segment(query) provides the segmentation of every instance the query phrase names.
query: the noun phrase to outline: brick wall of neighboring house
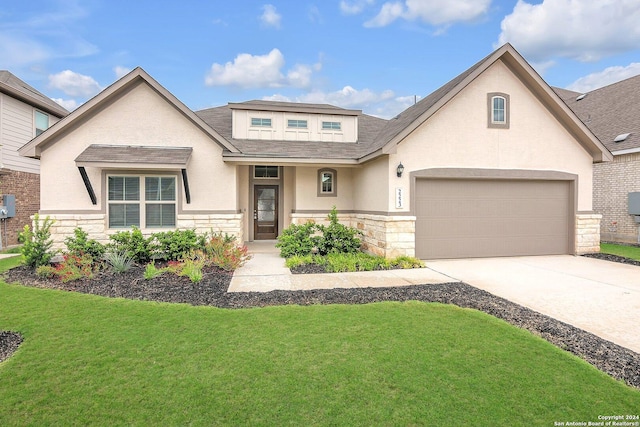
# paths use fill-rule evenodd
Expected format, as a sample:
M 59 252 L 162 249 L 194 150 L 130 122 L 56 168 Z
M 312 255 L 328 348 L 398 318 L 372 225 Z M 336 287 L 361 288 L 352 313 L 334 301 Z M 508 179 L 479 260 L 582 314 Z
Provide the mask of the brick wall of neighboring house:
M 640 153 L 615 156 L 612 162 L 599 163 L 594 165 L 593 204 L 595 213 L 602 215 L 601 228 L 601 240 L 632 243 L 639 243 L 639 224 L 635 223 L 634 217 L 628 213 L 628 192 L 640 192 Z
M 30 217 L 39 211 L 40 205 L 40 175 L 31 173 L 9 170 L 3 170 L 0 174 L 0 194 L 5 195 L 15 195 L 16 205 L 16 216 L 6 220 L 6 224 L 0 221 L 0 225 L 2 234 L 2 242 L 3 246 L 9 246 L 18 244 L 18 235 L 26 224 L 31 225 L 32 223 Z M 5 224 L 6 226 L 6 235 L 5 232 Z

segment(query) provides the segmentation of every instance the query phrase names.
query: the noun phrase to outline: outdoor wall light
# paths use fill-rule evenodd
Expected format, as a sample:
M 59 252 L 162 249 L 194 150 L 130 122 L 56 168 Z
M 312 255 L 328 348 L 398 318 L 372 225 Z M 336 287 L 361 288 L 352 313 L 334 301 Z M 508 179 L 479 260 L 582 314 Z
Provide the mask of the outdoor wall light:
M 397 177 L 401 177 L 403 172 L 404 172 L 404 165 L 403 167 L 402 163 L 398 163 L 400 164 L 397 167 Z

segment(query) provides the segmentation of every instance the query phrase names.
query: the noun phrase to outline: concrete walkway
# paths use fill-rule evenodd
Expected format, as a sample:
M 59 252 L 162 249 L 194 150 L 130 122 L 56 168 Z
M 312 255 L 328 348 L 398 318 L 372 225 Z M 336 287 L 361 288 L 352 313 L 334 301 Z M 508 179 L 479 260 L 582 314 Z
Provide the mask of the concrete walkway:
M 235 271 L 229 287 L 229 292 L 266 292 L 274 290 L 299 290 L 368 287 L 386 287 L 405 286 L 415 284 L 430 284 L 451 282 L 452 278 L 429 269 L 416 269 L 324 274 L 301 274 L 293 275 L 284 264 L 284 259 L 279 256 L 279 251 L 275 246 L 276 241 L 257 241 L 247 243 L 249 251 L 253 258 L 242 267 Z

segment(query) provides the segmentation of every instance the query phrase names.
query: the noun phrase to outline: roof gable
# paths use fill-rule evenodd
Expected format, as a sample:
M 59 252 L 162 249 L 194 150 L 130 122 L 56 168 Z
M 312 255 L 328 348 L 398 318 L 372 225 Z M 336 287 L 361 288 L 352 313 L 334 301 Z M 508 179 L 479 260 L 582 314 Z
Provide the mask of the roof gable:
M 416 104 L 404 111 L 395 118 L 389 121 L 386 127 L 379 135 L 373 147 L 374 151 L 367 156 L 365 160 L 394 152 L 395 146 L 401 142 L 419 126 L 431 118 L 437 111 L 498 60 L 502 61 L 558 119 L 592 157 L 596 161 L 612 160 L 611 155 L 588 127 L 584 125 L 573 112 L 510 44 L 505 44 L 480 61 Z
M 39 158 L 42 148 L 55 143 L 65 134 L 88 120 L 116 100 L 140 84 L 146 84 L 168 103 L 182 114 L 195 126 L 226 150 L 237 153 L 237 149 L 216 131 L 209 126 L 199 117 L 150 76 L 142 68 L 138 67 L 133 70 L 67 116 L 55 124 L 49 129 L 19 149 L 19 153 L 23 156 Z

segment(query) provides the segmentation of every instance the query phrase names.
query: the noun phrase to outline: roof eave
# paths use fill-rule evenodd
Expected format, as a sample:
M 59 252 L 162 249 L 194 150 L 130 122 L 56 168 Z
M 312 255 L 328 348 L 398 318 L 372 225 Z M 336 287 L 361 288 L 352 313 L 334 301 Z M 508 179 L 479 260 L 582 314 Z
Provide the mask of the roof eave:
M 59 118 L 67 116 L 70 113 L 62 107 L 56 108 L 37 99 L 29 96 L 9 85 L 3 82 L 0 82 L 0 92 L 6 93 L 12 97 L 20 100 L 41 110 L 45 112 L 53 115 Z

